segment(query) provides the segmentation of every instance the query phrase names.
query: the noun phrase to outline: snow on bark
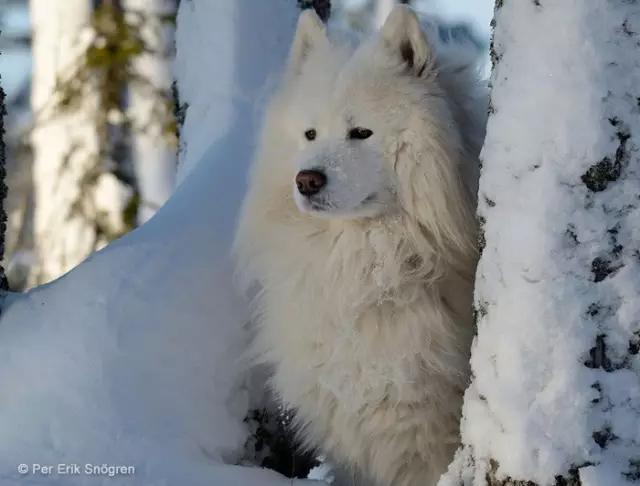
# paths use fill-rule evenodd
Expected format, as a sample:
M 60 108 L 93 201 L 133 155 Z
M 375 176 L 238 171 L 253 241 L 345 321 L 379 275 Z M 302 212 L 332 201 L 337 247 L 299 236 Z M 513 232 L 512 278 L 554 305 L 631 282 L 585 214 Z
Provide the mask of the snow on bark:
M 462 438 L 464 446 L 440 485 L 619 485 L 640 479 L 640 299 L 640 141 L 640 2 L 625 0 L 544 0 L 499 2 L 496 7 L 492 83 L 492 110 L 484 148 L 479 197 L 479 215 L 484 234 L 484 249 L 477 273 L 476 300 L 478 331 L 472 354 L 473 381 L 465 396 Z
M 116 233 L 123 231 L 122 215 L 131 194 L 115 175 L 102 170 L 100 138 L 96 124 L 96 113 L 100 108 L 97 94 L 90 96 L 84 93 L 76 106 L 64 110 L 60 88 L 76 70 L 92 35 L 90 27 L 92 3 L 85 0 L 66 0 L 62 3 L 48 0 L 31 0 L 30 4 L 33 30 L 33 63 L 32 108 L 34 115 L 34 128 L 32 133 L 34 193 L 35 203 L 34 226 L 37 260 L 31 280 L 33 284 L 52 280 L 75 266 L 95 249 L 106 244 L 105 230 Z
M 177 163 L 176 151 L 167 132 L 167 125 L 173 76 L 171 68 L 171 54 L 174 43 L 174 30 L 168 18 L 176 14 L 176 0 L 123 0 L 123 8 L 143 18 L 142 28 L 139 34 L 144 40 L 147 52 L 137 57 L 132 64 L 137 76 L 146 82 L 131 81 L 129 88 L 130 95 L 128 112 L 132 120 L 133 127 L 132 140 L 133 161 L 140 198 L 138 219 L 140 224 L 149 219 L 168 198 L 173 190 Z
M 86 484 L 203 485 L 283 486 L 304 483 L 286 479 L 271 471 L 236 466 L 248 435 L 244 421 L 247 411 L 246 367 L 241 359 L 247 339 L 245 305 L 233 291 L 229 250 L 256 131 L 255 123 L 265 80 L 283 64 L 293 32 L 297 10 L 290 0 L 262 2 L 251 0 L 182 0 L 178 26 L 179 86 L 190 104 L 182 134 L 188 150 L 183 156 L 183 163 L 191 172 L 153 219 L 91 257 L 62 278 L 24 294 L 9 296 L 0 323 L 0 440 L 0 484 L 82 485 Z M 136 466 L 135 476 L 119 475 L 113 478 L 86 476 L 36 475 L 20 476 L 16 465 L 21 464 L 103 464 Z M 210 91 L 217 77 L 230 80 L 226 90 Z M 216 112 L 221 103 L 228 118 L 219 118 Z

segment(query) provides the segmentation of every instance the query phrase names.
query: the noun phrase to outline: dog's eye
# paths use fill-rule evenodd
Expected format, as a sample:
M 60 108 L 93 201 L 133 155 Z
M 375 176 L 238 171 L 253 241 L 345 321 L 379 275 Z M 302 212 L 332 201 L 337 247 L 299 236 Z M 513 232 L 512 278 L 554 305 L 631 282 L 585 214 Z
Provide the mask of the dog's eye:
M 315 140 L 317 134 L 315 129 L 310 129 L 304 132 L 305 137 L 308 141 L 312 141 Z
M 373 132 L 369 129 L 358 127 L 351 129 L 348 134 L 348 138 L 350 139 L 354 139 L 363 140 L 368 138 L 373 135 Z

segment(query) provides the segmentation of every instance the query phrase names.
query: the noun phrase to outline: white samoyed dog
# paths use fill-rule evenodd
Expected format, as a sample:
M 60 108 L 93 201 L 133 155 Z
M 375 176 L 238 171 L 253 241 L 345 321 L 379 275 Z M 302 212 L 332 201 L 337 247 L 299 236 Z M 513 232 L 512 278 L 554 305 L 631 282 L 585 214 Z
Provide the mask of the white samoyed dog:
M 400 5 L 393 10 L 380 32 L 356 45 L 330 40 L 321 21 L 311 9 L 301 14 L 284 78 L 266 113 L 263 133 L 236 237 L 235 249 L 240 279 L 249 288 L 258 288 L 254 296 L 256 324 L 255 355 L 272 368 L 271 386 L 286 405 L 296 410 L 297 429 L 305 444 L 318 449 L 367 480 L 383 486 L 422 486 L 435 484 L 448 465 L 459 442 L 459 422 L 463 393 L 468 381 L 470 343 L 473 335 L 472 292 L 477 253 L 474 213 L 479 151 L 484 135 L 486 103 L 475 67 L 450 63 L 438 53 L 411 9 Z

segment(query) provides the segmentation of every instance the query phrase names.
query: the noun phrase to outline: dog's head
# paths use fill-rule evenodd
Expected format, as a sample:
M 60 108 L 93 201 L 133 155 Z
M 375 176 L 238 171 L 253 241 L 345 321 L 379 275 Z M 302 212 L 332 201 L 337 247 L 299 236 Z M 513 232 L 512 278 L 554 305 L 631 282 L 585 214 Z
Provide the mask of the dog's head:
M 275 99 L 268 116 L 264 143 L 272 148 L 266 157 L 279 165 L 262 172 L 262 176 L 286 185 L 287 199 L 296 210 L 313 218 L 346 219 L 377 218 L 402 214 L 416 221 L 435 240 L 447 239 L 461 240 L 461 233 L 469 234 L 470 203 L 462 179 L 461 163 L 469 158 L 458 109 L 444 85 L 435 53 L 414 12 L 406 6 L 396 6 L 378 34 L 354 47 L 347 43 L 329 41 L 324 25 L 311 9 L 302 13 L 292 46 L 283 87 Z

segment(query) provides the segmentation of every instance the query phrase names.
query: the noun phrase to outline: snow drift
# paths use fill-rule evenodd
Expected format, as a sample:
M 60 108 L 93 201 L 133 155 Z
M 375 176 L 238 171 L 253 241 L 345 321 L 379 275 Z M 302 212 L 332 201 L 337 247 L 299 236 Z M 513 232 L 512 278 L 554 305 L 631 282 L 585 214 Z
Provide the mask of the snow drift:
M 292 484 L 274 472 L 224 465 L 238 462 L 247 434 L 243 421 L 248 408 L 244 369 L 240 359 L 246 343 L 244 307 L 233 292 L 228 250 L 244 186 L 245 171 L 253 151 L 256 117 L 265 87 L 284 60 L 298 13 L 293 2 L 282 0 L 268 2 L 185 0 L 181 6 L 178 25 L 178 85 L 184 102 L 189 106 L 182 134 L 183 143 L 181 185 L 166 205 L 147 224 L 91 257 L 61 279 L 22 295 L 7 296 L 0 325 L 0 484 L 21 484 L 252 485 Z M 33 465 L 81 464 L 135 466 L 135 474 L 105 475 L 34 473 Z M 28 466 L 26 475 L 17 471 L 20 464 Z

